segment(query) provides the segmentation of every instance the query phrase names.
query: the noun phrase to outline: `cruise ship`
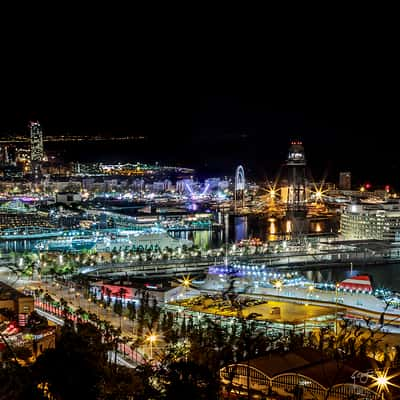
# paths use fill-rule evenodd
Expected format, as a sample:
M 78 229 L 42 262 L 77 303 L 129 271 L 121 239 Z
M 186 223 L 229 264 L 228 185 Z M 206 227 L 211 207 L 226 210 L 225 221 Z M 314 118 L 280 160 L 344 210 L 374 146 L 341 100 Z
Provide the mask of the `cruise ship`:
M 170 236 L 165 229 L 154 228 L 136 231 L 130 230 L 118 230 L 113 233 L 109 232 L 93 232 L 92 235 L 80 236 L 64 236 L 59 238 L 39 241 L 35 246 L 36 250 L 49 251 L 61 251 L 78 252 L 84 250 L 89 250 L 101 252 L 140 250 L 163 250 L 167 248 L 175 249 L 184 247 L 192 247 L 193 242 L 185 239 L 177 239 Z

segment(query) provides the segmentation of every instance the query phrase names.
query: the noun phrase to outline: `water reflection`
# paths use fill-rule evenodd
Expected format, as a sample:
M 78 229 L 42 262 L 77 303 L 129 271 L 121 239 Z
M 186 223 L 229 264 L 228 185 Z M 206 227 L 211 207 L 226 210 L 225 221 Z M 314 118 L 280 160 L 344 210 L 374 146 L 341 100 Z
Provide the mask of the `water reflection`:
M 248 238 L 247 225 L 247 217 L 243 216 L 239 217 L 235 217 L 234 222 L 234 241 L 237 242 Z
M 398 273 L 400 270 L 400 264 L 384 264 L 380 265 L 373 265 L 355 266 L 354 264 L 352 271 L 350 266 L 342 267 L 329 268 L 318 270 L 312 270 L 304 272 L 304 275 L 310 280 L 321 283 L 328 282 L 332 283 L 339 282 L 352 276 L 363 274 L 368 274 L 371 278 L 373 287 L 376 288 L 384 287 L 396 291 L 400 291 L 400 274 Z
M 286 223 L 286 233 L 291 233 L 292 231 L 292 222 L 289 220 L 287 220 Z
M 276 235 L 276 232 L 277 230 L 275 222 L 277 220 L 274 218 L 269 218 L 268 220 L 270 224 L 269 227 L 269 234 L 272 235 Z
M 220 246 L 222 242 L 222 235 L 221 231 L 215 230 L 209 229 L 211 230 L 203 230 L 183 231 L 175 232 L 171 235 L 176 238 L 186 239 L 187 240 L 191 240 L 195 246 L 203 250 L 206 250 L 215 247 Z

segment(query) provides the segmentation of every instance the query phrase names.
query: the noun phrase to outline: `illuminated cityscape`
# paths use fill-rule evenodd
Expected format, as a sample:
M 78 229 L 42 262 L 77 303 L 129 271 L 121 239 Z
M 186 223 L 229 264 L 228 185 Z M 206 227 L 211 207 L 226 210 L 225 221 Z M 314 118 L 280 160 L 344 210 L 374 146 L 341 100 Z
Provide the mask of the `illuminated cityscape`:
M 282 146 L 269 149 L 281 157 L 274 170 L 257 175 L 255 166 L 263 161 L 231 158 L 230 163 L 210 167 L 211 154 L 202 164 L 194 161 L 198 149 L 189 144 L 193 162 L 186 162 L 180 148 L 166 147 L 161 135 L 55 134 L 37 119 L 23 133 L 13 136 L 5 134 L 0 142 L 0 359 L 3 367 L 0 377 L 6 392 L 12 389 L 7 385 L 15 371 L 23 370 L 20 398 L 34 391 L 36 398 L 67 399 L 77 390 L 84 398 L 147 399 L 174 399 L 174 388 L 184 388 L 186 398 L 227 399 L 368 399 L 397 398 L 400 351 L 400 286 L 397 271 L 400 265 L 400 202 L 395 187 L 384 180 L 373 184 L 339 159 L 334 175 L 315 173 L 315 148 L 309 141 L 288 138 Z M 71 375 L 70 387 L 58 379 L 66 367 Z M 165 158 L 154 158 L 152 152 L 164 151 Z M 215 146 L 223 157 L 224 148 Z M 240 133 L 239 142 L 247 137 Z M 209 143 L 220 140 L 216 135 Z

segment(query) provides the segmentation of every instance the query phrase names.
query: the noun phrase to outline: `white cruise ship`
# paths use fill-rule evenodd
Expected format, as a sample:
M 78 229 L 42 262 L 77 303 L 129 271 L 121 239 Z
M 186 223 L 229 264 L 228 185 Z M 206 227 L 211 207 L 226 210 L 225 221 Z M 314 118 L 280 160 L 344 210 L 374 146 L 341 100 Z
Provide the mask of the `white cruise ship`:
M 194 242 L 184 239 L 177 239 L 170 236 L 165 229 L 154 228 L 136 231 L 132 230 L 121 230 L 119 229 L 114 232 L 107 231 L 103 232 L 97 232 L 92 235 L 62 237 L 54 239 L 42 240 L 35 245 L 36 249 L 44 251 L 65 251 L 76 252 L 84 250 L 95 250 L 99 252 L 147 250 L 163 250 L 166 248 L 176 249 L 185 246 L 192 247 Z
M 149 249 L 154 250 L 158 248 L 161 250 L 168 248 L 174 249 L 184 247 L 182 246 L 192 247 L 193 243 L 192 241 L 184 239 L 177 239 L 170 236 L 165 230 L 157 229 L 151 229 L 143 231 L 121 231 L 119 236 L 116 237 L 110 236 L 103 237 L 102 240 L 97 241 L 96 246 L 97 251 L 101 251 L 124 250 L 128 248 L 148 250 Z

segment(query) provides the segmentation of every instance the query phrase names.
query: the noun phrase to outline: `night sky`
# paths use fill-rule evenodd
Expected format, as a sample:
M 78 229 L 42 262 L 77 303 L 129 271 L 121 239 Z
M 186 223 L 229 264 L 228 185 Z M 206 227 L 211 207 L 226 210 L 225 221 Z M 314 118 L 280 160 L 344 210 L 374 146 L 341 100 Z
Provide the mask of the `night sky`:
M 352 171 L 354 183 L 392 184 L 400 189 L 399 132 L 398 106 L 393 100 L 392 77 L 396 69 L 391 62 L 364 62 L 354 51 L 354 44 L 335 53 L 327 42 L 309 51 L 293 42 L 290 47 L 281 46 L 280 54 L 266 45 L 259 47 L 252 41 L 213 38 L 213 47 L 207 47 L 203 37 L 189 45 L 173 46 L 174 42 L 158 36 L 156 41 L 140 36 L 141 42 L 135 41 L 133 36 L 119 36 L 118 40 L 105 29 L 102 36 L 93 35 L 73 40 L 69 37 L 70 24 L 63 40 L 54 45 L 48 32 L 45 36 L 47 42 L 26 37 L 23 42 L 10 46 L 13 54 L 2 53 L 4 71 L 1 81 L 0 133 L 28 133 L 27 124 L 30 119 L 38 119 L 42 124 L 45 135 L 70 134 L 144 135 L 148 138 L 145 143 L 101 148 L 78 148 L 68 157 L 91 160 L 118 161 L 156 161 L 191 166 L 212 174 L 231 174 L 237 164 L 243 164 L 249 175 L 260 179 L 273 178 L 285 160 L 290 140 L 303 140 L 312 175 L 317 179 L 326 177 L 336 183 L 339 171 Z M 371 43 L 357 43 L 357 52 L 371 52 Z
M 333 101 L 318 103 L 283 102 L 281 97 L 274 102 L 270 97 L 259 93 L 252 93 L 245 95 L 208 95 L 185 92 L 170 94 L 153 92 L 136 94 L 127 99 L 111 100 L 106 94 L 103 99 L 93 92 L 92 97 L 78 98 L 70 104 L 58 95 L 56 105 L 47 106 L 32 101 L 32 109 L 27 109 L 23 101 L 20 109 L 16 103 L 15 108 L 1 111 L 0 132 L 29 133 L 26 126 L 29 119 L 37 119 L 41 121 L 45 134 L 53 135 L 69 133 L 74 134 L 142 135 L 147 137 L 147 141 L 133 144 L 129 147 L 116 145 L 106 148 L 78 149 L 74 156 L 83 159 L 93 160 L 97 158 L 108 161 L 123 160 L 157 161 L 192 166 L 209 173 L 229 173 L 238 163 L 242 163 L 254 177 L 272 179 L 285 159 L 290 140 L 302 140 L 313 176 L 317 179 L 325 177 L 335 181 L 339 171 L 348 170 L 353 172 L 355 182 L 370 181 L 377 184 L 395 183 L 400 170 L 396 137 L 391 136 L 398 124 L 391 115 L 378 107 L 368 106 L 351 108 L 346 101 L 334 108 Z

